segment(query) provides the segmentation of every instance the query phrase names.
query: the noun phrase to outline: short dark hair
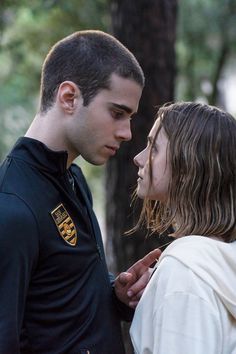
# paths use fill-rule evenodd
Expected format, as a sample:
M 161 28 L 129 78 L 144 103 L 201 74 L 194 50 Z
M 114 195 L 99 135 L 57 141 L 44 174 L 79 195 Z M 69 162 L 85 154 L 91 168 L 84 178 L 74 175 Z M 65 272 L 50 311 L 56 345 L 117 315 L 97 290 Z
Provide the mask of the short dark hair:
M 64 81 L 72 81 L 78 86 L 81 91 L 85 106 L 88 105 L 95 95 L 102 89 L 109 88 L 111 74 L 115 73 L 121 77 L 125 78 L 129 78 L 135 81 L 142 87 L 144 86 L 144 74 L 138 62 L 132 53 L 114 37 L 101 31 L 93 30 L 86 30 L 73 33 L 56 43 L 49 52 L 45 60 L 42 68 L 41 83 L 40 106 L 40 112 L 44 113 L 53 105 L 58 87 Z

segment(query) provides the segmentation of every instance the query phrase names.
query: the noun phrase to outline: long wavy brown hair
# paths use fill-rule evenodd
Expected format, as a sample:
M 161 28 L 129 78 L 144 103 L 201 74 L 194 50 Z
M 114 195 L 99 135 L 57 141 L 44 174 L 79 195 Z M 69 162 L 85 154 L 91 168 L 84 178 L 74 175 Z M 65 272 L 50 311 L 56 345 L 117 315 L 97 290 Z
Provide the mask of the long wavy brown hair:
M 165 204 L 145 198 L 138 225 L 145 224 L 152 231 L 160 234 L 174 226 L 173 236 L 178 237 L 188 235 L 201 235 L 211 237 L 218 237 L 229 243 L 236 239 L 236 120 L 229 114 L 215 107 L 204 104 L 189 102 L 182 102 L 161 107 L 156 115 L 160 122 L 153 141 L 153 145 L 161 129 L 163 128 L 169 140 L 169 146 L 168 151 L 172 174 L 170 180 L 167 200 Z M 152 170 L 150 157 L 150 178 L 152 182 Z M 150 156 L 152 151 L 151 147 Z

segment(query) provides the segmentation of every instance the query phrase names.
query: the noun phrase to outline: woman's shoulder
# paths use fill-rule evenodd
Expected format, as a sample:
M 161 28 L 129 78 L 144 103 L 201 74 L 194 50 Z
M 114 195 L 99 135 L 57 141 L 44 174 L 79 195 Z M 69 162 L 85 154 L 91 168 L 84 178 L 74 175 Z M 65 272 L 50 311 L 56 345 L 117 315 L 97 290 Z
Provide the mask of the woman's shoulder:
M 183 262 L 194 262 L 203 259 L 211 258 L 218 253 L 227 252 L 227 244 L 217 239 L 204 236 L 196 235 L 191 235 L 189 236 L 185 236 L 177 239 L 170 244 L 165 250 L 160 257 L 160 261 L 166 257 L 173 257 Z
M 175 282 L 179 288 L 180 284 L 192 285 L 201 282 L 215 291 L 224 301 L 224 303 L 230 299 L 230 302 L 236 303 L 235 293 L 236 271 L 236 242 L 230 243 L 226 243 L 212 238 L 195 235 L 191 235 L 175 240 L 161 255 L 158 266 L 157 265 L 159 282 L 164 286 L 166 281 L 172 285 Z

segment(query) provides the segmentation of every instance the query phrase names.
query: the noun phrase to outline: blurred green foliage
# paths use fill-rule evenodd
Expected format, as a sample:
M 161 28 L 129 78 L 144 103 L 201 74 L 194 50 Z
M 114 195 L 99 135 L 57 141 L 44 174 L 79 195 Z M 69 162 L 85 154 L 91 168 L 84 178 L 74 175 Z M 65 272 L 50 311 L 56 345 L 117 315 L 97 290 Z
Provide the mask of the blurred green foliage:
M 110 20 L 107 2 L 106 0 L 70 0 L 69 2 L 64 0 L 38 0 L 4 1 L 0 2 L 0 82 L 1 90 L 0 101 L 1 113 L 0 126 L 1 130 L 0 137 L 0 159 L 2 159 L 6 152 L 19 135 L 24 134 L 37 109 L 37 104 L 39 91 L 40 73 L 43 60 L 49 49 L 54 43 L 63 37 L 77 30 L 92 28 L 106 30 L 108 29 Z
M 179 11 L 178 30 L 176 46 L 178 62 L 178 73 L 176 85 L 176 95 L 178 99 L 193 100 L 200 97 L 205 101 L 211 104 L 224 106 L 224 98 L 221 91 L 220 82 L 224 77 L 226 68 L 230 65 L 235 66 L 236 48 L 236 0 L 184 0 L 179 3 Z
M 50 46 L 63 37 L 77 30 L 93 28 L 109 31 L 110 27 L 110 0 L 1 0 L 0 5 L 0 85 L 1 89 L 0 102 L 1 115 L 0 122 L 0 161 L 19 135 L 24 134 L 37 109 L 41 66 Z M 236 0 L 181 0 L 179 4 L 178 31 L 176 43 L 177 63 L 176 99 L 193 100 L 199 97 L 207 102 L 214 104 L 222 104 L 223 101 L 219 85 L 226 68 L 230 66 L 230 59 L 235 64 L 236 46 Z M 91 178 L 102 170 L 87 166 L 85 168 Z
M 38 0 L 4 1 L 0 2 L 0 85 L 1 89 L 0 102 L 1 113 L 0 122 L 0 161 L 4 158 L 7 152 L 19 136 L 23 135 L 27 129 L 37 110 L 41 69 L 42 63 L 50 47 L 58 40 L 76 31 L 84 29 L 99 29 L 107 31 L 110 25 L 110 18 L 108 8 L 107 0 L 72 0 L 68 1 L 64 0 Z M 97 183 L 101 178 L 103 174 L 103 167 L 95 168 L 81 159 L 80 158 L 79 162 L 88 180 L 93 193 L 95 207 L 99 213 L 100 205 L 104 203 L 103 189 L 101 183 Z

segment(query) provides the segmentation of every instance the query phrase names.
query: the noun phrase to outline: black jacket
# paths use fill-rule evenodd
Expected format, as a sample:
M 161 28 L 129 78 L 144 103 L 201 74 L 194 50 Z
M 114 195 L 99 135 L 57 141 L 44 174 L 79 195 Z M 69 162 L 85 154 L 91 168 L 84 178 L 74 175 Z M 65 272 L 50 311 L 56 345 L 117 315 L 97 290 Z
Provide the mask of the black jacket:
M 123 313 L 125 319 L 129 319 L 131 314 L 126 306 L 122 306 L 114 295 L 106 265 L 100 231 L 92 206 L 91 195 L 83 175 L 78 166 L 72 165 L 69 170 L 66 169 L 67 152 L 53 152 L 40 142 L 29 138 L 20 138 L 0 168 L 0 290 L 0 354 L 34 353 L 43 354 L 120 354 L 124 354 L 120 326 L 120 317 Z M 70 182 L 73 175 L 74 191 Z

